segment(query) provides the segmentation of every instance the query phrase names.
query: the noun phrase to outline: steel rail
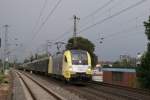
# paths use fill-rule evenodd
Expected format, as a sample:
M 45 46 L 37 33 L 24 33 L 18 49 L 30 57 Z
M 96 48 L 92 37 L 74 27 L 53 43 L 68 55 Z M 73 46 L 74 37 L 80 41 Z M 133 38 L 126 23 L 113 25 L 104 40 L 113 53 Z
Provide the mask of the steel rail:
M 66 100 L 66 99 L 58 94 L 47 88 L 39 82 L 36 80 L 32 78 L 28 75 L 24 73 L 20 72 L 21 73 L 17 72 L 17 73 L 21 74 L 20 73 L 24 75 L 35 83 L 44 90 L 55 98 L 57 99 L 55 100 Z M 28 87 L 26 82 L 24 80 L 21 75 L 19 75 L 29 90 L 29 91 L 33 97 L 35 99 L 33 100 L 37 100 L 33 93 L 32 93 L 30 88 Z

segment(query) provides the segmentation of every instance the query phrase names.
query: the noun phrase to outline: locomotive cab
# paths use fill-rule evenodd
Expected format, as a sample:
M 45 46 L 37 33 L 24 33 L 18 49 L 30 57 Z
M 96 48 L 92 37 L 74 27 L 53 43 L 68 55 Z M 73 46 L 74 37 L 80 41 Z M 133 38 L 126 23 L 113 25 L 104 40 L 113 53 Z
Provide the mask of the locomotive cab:
M 65 71 L 64 76 L 67 80 L 74 81 L 90 81 L 91 79 L 92 74 L 91 65 L 91 59 L 89 53 L 87 51 L 79 50 L 68 50 L 70 51 L 66 51 L 64 54 L 64 64 L 65 62 L 64 66 L 65 64 L 64 68 L 64 70 L 65 68 L 64 73 Z

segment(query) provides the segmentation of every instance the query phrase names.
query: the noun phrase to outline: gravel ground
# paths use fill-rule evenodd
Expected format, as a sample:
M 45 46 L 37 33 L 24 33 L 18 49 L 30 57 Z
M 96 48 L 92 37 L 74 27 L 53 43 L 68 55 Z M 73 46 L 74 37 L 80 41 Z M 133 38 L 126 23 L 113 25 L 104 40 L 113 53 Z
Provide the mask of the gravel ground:
M 81 98 L 83 99 L 84 97 L 84 100 L 128 100 L 126 99 L 112 95 L 109 94 L 102 91 L 97 91 L 96 89 L 92 89 L 87 86 L 81 85 L 77 85 L 73 84 L 75 85 L 64 84 L 61 80 L 61 82 L 57 80 L 49 78 L 51 79 L 48 79 L 48 77 L 38 75 L 32 74 L 30 74 L 30 75 L 38 80 L 42 80 L 40 81 L 46 83 L 47 86 L 54 87 L 52 88 L 58 92 L 56 93 L 62 94 L 62 96 L 66 96 L 66 92 L 68 95 L 67 95 L 69 99 L 67 100 L 79 100 L 79 97 L 81 100 Z M 75 94 L 78 98 L 71 98 L 74 97 Z M 72 95 L 68 94 L 68 92 L 72 94 L 74 95 Z M 62 91 L 67 91 L 65 92 Z M 49 85 L 50 84 L 52 85 Z M 114 98 L 116 99 L 113 99 Z
M 14 77 L 13 84 L 13 95 L 12 100 L 26 100 L 24 91 L 19 79 L 19 78 L 13 71 L 13 79 Z
M 150 94 L 149 96 L 147 95 L 139 94 L 135 92 L 123 90 L 124 89 L 120 89 L 109 87 L 104 86 L 100 85 L 95 85 L 97 84 L 93 85 L 89 85 L 89 87 L 99 91 L 102 91 L 107 93 L 109 89 L 109 91 L 110 93 L 116 95 L 114 94 L 118 95 L 122 96 L 121 95 L 126 97 L 130 97 L 129 96 L 133 99 L 142 100 L 150 100 Z
M 75 94 L 65 89 L 59 85 L 58 86 L 55 82 L 51 82 L 44 79 L 40 79 L 42 78 L 37 76 L 38 75 L 30 74 L 30 76 L 42 83 L 46 86 L 48 86 L 46 87 L 52 90 L 60 95 L 68 100 L 87 100 L 84 98 L 82 98 Z
M 36 98 L 36 100 L 56 100 L 56 98 L 55 98 L 50 94 L 38 85 L 30 79 L 24 75 L 22 73 L 21 75 L 28 86 L 29 87 Z

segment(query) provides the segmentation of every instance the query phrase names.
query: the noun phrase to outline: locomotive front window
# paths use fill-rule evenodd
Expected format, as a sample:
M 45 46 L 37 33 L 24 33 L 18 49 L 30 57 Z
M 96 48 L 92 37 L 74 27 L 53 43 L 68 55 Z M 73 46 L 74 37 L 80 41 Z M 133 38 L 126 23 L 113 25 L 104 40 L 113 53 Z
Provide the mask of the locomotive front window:
M 79 65 L 87 65 L 88 63 L 87 54 L 88 53 L 79 51 L 77 52 L 72 52 L 72 64 Z

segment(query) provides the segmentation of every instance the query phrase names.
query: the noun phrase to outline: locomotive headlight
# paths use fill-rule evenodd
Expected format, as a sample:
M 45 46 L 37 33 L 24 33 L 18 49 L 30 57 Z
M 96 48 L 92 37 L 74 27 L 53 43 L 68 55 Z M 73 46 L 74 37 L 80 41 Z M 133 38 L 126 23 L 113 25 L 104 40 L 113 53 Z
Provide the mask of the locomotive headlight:
M 91 71 L 91 68 L 88 68 L 88 71 Z
M 88 67 L 87 72 L 87 74 L 91 74 L 92 72 L 91 67 Z
M 71 66 L 69 69 L 69 71 L 72 71 L 73 70 Z

